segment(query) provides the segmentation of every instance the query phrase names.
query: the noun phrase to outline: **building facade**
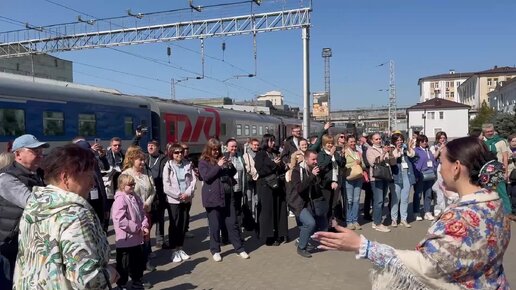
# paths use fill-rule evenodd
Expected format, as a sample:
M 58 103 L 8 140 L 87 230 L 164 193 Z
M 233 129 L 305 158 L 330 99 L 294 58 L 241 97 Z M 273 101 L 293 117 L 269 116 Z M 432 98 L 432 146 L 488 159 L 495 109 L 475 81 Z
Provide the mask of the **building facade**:
M 492 108 L 498 112 L 507 113 L 513 113 L 516 106 L 516 77 L 504 82 L 499 82 L 497 87 L 492 91 L 488 93 L 489 104 L 491 108 Z
M 409 135 L 410 136 L 413 131 L 419 131 L 426 135 L 430 141 L 435 141 L 435 134 L 440 131 L 446 132 L 449 139 L 452 139 L 467 136 L 469 129 L 469 114 L 470 106 L 444 99 L 434 98 L 411 107 L 407 108 Z
M 257 97 L 257 101 L 271 101 L 273 106 L 276 107 L 282 107 L 284 104 L 284 98 L 281 92 L 277 91 L 271 91 Z
M 459 101 L 459 94 L 458 87 L 471 76 L 474 74 L 472 73 L 456 73 L 455 70 L 450 70 L 448 74 L 443 74 L 425 77 L 418 80 L 418 84 L 420 88 L 420 102 L 424 102 L 431 99 L 436 98 L 444 99 L 457 102 Z
M 34 54 L 32 55 L 27 55 L 18 57 L 4 58 L 0 58 L 0 72 L 42 78 L 68 82 L 73 82 L 73 64 L 71 61 L 65 60 L 46 54 Z
M 459 99 L 460 103 L 471 106 L 471 109 L 476 111 L 480 108 L 483 102 L 489 104 L 488 93 L 494 91 L 500 82 L 508 81 L 512 78 L 516 77 L 516 67 L 498 67 L 496 66 L 492 69 L 475 73 L 464 82 L 460 86 L 458 89 L 460 98 Z
M 341 126 L 349 126 L 351 124 L 367 133 L 382 132 L 388 132 L 388 107 L 372 107 L 368 108 L 363 108 L 347 110 L 332 111 L 330 114 L 330 119 L 335 123 Z M 406 108 L 397 107 L 397 123 L 392 130 L 407 131 L 407 121 Z

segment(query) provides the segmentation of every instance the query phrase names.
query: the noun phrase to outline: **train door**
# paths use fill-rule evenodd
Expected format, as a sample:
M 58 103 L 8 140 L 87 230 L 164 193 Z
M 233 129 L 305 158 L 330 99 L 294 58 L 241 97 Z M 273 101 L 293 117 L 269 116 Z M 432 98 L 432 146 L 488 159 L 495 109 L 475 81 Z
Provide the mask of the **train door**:
M 169 114 L 164 114 L 165 130 L 165 134 L 167 143 L 177 143 L 178 141 L 178 117 L 177 115 Z

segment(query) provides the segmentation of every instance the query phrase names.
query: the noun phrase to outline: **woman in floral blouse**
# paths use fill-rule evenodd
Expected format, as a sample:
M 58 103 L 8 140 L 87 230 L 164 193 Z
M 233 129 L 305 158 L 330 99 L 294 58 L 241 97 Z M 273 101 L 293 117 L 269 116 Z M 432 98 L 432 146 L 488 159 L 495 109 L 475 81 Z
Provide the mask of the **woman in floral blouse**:
M 501 200 L 495 189 L 497 183 L 503 179 L 503 167 L 477 137 L 466 137 L 450 141 L 441 152 L 441 172 L 447 190 L 458 192 L 460 196 L 459 200 L 445 209 L 428 230 L 426 237 L 417 245 L 415 250 L 398 250 L 386 245 L 371 241 L 347 229 L 339 227 L 337 233 L 318 232 L 313 236 L 322 243 L 320 248 L 353 251 L 357 254 L 357 258 L 368 259 L 375 265 L 372 277 L 373 289 L 510 289 L 502 266 L 503 257 L 510 240 L 510 222 L 503 212 Z

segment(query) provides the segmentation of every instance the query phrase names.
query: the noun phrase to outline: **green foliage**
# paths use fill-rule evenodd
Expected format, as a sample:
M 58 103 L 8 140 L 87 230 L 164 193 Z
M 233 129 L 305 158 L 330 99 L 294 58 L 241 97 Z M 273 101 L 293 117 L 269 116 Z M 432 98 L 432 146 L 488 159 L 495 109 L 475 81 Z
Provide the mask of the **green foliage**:
M 506 138 L 511 134 L 516 133 L 516 107 L 514 111 L 511 115 L 511 113 L 500 113 L 495 116 L 493 124 L 501 137 Z
M 486 102 L 484 101 L 476 117 L 470 121 L 470 125 L 469 126 L 470 132 L 476 129 L 477 130 L 481 129 L 483 123 L 493 123 L 496 115 L 496 111 L 488 106 Z

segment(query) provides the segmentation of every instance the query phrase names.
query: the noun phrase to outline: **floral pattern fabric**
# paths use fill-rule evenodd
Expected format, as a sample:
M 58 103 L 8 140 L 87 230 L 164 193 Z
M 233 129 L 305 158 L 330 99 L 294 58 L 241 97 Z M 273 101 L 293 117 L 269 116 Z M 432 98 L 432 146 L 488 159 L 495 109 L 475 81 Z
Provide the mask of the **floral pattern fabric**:
M 109 260 L 109 245 L 101 225 L 94 211 L 85 199 L 74 193 L 64 191 L 53 186 L 35 188 L 34 196 L 29 199 L 20 222 L 19 249 L 14 277 L 14 289 L 107 289 L 109 276 L 106 268 Z

